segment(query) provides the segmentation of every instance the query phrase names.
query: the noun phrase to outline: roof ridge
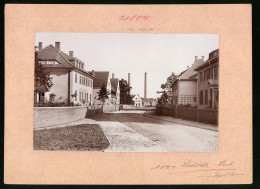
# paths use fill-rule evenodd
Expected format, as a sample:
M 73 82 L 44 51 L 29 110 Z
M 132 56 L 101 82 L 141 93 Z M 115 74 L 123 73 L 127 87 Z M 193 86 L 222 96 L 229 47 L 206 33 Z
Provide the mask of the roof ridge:
M 78 68 L 72 64 L 71 63 L 71 62 L 64 57 L 60 52 L 60 51 L 58 51 L 51 43 L 50 45 L 64 58 L 64 59 L 72 66 L 78 70 L 79 70 L 89 75 L 94 78 L 95 78 L 95 77 L 85 71 Z M 61 51 L 61 52 L 62 52 L 68 56 L 65 52 Z

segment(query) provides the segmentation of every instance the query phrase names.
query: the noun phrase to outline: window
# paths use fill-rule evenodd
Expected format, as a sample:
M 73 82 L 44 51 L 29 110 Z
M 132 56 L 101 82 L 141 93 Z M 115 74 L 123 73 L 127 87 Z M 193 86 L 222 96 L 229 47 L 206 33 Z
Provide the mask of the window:
M 75 101 L 77 101 L 77 90 L 75 90 Z
M 217 65 L 215 66 L 214 67 L 214 79 L 218 79 L 218 65 Z
M 209 91 L 205 90 L 205 103 L 207 106 L 208 102 L 208 92 Z
M 203 72 L 201 71 L 199 75 L 200 82 L 204 81 L 203 80 Z
M 91 93 L 90 95 L 90 104 L 91 102 Z
M 209 72 L 209 79 L 213 79 L 213 68 L 212 66 L 209 70 L 210 74 Z
M 200 105 L 203 105 L 203 91 L 200 91 Z
M 75 73 L 75 83 L 77 83 L 77 73 Z
M 88 101 L 88 92 L 87 94 L 87 103 Z

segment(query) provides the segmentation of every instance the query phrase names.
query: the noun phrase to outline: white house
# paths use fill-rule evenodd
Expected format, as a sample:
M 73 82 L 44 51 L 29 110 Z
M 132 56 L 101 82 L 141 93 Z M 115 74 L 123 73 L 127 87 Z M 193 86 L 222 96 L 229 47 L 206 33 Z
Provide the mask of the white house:
M 131 99 L 134 101 L 134 106 L 137 107 L 142 107 L 142 100 L 139 96 L 138 94 L 136 95 Z
M 198 59 L 197 55 L 196 57 L 195 55 L 195 60 L 191 67 L 186 70 L 186 71 L 181 73 L 174 81 L 172 85 L 172 93 L 171 95 L 172 99 L 172 103 L 175 105 L 187 105 L 196 106 L 197 104 L 197 73 L 198 73 L 195 69 L 200 66 L 204 63 L 204 57 L 201 58 L 203 59 Z
M 55 42 L 55 46 L 49 45 L 42 49 L 42 42 L 39 42 L 37 58 L 40 64 L 42 64 L 44 68 L 44 72 L 49 73 L 52 78 L 53 85 L 49 91 L 39 91 L 35 90 L 34 99 L 35 97 L 35 103 L 51 101 L 62 101 L 67 103 L 82 104 L 93 104 L 93 80 L 95 77 L 89 73 L 85 71 L 85 63 L 73 56 L 73 51 L 69 51 L 69 56 L 61 50 L 60 42 Z
M 104 84 L 107 90 L 110 94 L 107 96 L 109 97 L 106 101 L 105 103 L 108 104 L 110 104 L 111 98 L 111 88 L 110 75 L 109 71 L 96 71 L 94 72 L 92 71 L 95 78 L 93 82 L 93 90 L 94 102 L 93 102 L 95 105 L 102 104 L 101 100 L 98 100 L 98 93 L 101 89 Z M 90 71 L 89 73 L 91 73 Z

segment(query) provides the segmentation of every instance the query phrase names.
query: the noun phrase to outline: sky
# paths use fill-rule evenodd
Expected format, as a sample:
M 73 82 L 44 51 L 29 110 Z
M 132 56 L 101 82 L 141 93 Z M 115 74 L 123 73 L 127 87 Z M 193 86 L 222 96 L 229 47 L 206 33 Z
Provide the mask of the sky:
M 131 73 L 131 78 L 132 94 L 139 94 L 142 98 L 144 95 L 144 73 L 147 72 L 147 98 L 156 98 L 161 95 L 155 92 L 162 90 L 160 88 L 161 84 L 166 82 L 167 77 L 169 77 L 172 72 L 178 74 L 193 64 L 195 57 L 201 58 L 201 56 L 205 56 L 204 60 L 208 60 L 208 54 L 212 51 L 219 48 L 219 38 L 217 34 L 154 34 L 132 33 L 52 33 L 43 32 L 35 34 L 35 44 L 37 47 L 39 42 L 43 42 L 43 47 L 47 46 L 50 44 L 55 45 L 55 42 L 60 42 L 60 49 L 69 55 L 69 51 L 73 51 L 75 57 L 85 62 L 85 70 L 89 71 L 93 70 L 98 71 L 110 71 L 111 75 L 114 73 L 116 78 L 128 80 L 128 73 Z

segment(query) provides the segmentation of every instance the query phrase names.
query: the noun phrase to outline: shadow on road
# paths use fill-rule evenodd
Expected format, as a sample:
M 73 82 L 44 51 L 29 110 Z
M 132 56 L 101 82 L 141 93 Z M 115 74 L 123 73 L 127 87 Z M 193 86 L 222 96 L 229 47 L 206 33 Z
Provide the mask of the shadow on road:
M 105 113 L 92 115 L 87 118 L 92 119 L 98 121 L 115 121 L 123 123 L 128 122 L 143 123 L 158 124 L 162 124 L 163 121 L 162 120 L 158 120 L 151 118 L 143 116 L 143 113 L 144 115 L 145 111 L 136 111 L 135 113 L 135 110 L 125 110 L 121 112 L 123 113 L 118 112 L 114 113 Z

